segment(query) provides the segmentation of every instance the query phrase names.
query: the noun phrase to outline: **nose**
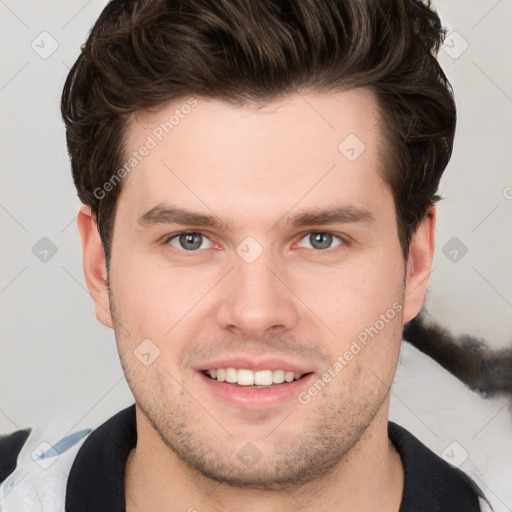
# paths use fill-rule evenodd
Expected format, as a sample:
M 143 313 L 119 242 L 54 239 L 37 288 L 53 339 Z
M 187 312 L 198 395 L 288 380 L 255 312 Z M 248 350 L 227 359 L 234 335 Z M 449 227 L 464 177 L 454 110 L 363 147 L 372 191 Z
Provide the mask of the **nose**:
M 295 327 L 299 318 L 297 307 L 300 302 L 287 282 L 286 274 L 271 258 L 266 256 L 264 252 L 256 261 L 249 263 L 236 256 L 234 268 L 228 275 L 224 284 L 223 297 L 217 311 L 217 320 L 220 327 L 229 330 L 245 337 L 260 339 L 270 330 L 289 330 Z

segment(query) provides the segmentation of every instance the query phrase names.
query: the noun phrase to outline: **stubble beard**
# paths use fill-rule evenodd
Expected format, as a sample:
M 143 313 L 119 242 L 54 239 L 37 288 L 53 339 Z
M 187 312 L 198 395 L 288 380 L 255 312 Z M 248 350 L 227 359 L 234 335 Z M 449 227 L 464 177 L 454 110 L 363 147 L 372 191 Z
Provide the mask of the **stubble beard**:
M 180 401 L 170 399 L 163 392 L 155 370 L 150 367 L 143 367 L 133 355 L 131 345 L 126 338 L 116 306 L 114 294 L 110 285 L 109 290 L 111 312 L 121 364 L 128 384 L 135 398 L 138 407 L 166 447 L 190 470 L 216 482 L 239 488 L 266 490 L 293 489 L 324 478 L 346 459 L 370 426 L 389 395 L 389 387 L 384 383 L 372 396 L 362 397 L 342 389 L 337 396 L 326 389 L 309 405 L 295 405 L 296 409 L 284 421 L 296 424 L 305 419 L 306 429 L 292 438 L 286 435 L 281 438 L 279 428 L 266 438 L 267 428 L 258 439 L 233 439 L 219 424 L 223 420 L 207 409 L 198 411 L 201 406 L 185 392 L 179 390 L 179 384 L 173 379 L 175 385 L 174 396 L 186 397 Z M 244 446 L 254 446 L 255 457 L 240 457 Z M 207 417 L 207 427 L 200 422 Z M 283 420 L 276 417 L 276 424 Z M 197 411 L 194 418 L 193 408 Z

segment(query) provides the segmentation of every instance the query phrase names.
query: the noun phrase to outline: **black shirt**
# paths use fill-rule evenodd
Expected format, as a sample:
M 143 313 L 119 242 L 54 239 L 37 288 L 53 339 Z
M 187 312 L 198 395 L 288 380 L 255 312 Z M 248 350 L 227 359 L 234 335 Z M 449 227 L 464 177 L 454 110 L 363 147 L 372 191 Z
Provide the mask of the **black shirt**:
M 135 415 L 135 404 L 118 413 L 92 432 L 80 449 L 74 461 L 68 480 L 66 496 L 66 512 L 125 512 L 124 481 L 124 473 L 127 457 L 136 444 L 137 439 Z M 475 483 L 462 471 L 451 466 L 425 446 L 409 432 L 393 422 L 388 422 L 388 435 L 401 458 L 404 470 L 404 489 L 399 512 L 480 512 L 479 498 L 484 496 Z
M 124 476 L 127 458 L 137 442 L 135 403 L 118 413 L 90 433 L 76 453 L 70 460 L 71 468 L 67 481 L 62 481 L 66 488 L 59 492 L 61 503 L 65 500 L 66 512 L 125 512 Z M 485 499 L 479 488 L 465 473 L 451 466 L 425 446 L 409 432 L 393 422 L 388 422 L 388 435 L 401 458 L 404 471 L 404 488 L 399 512 L 481 512 L 480 505 Z M 0 482 L 4 481 L 15 468 L 18 455 L 27 439 L 29 431 L 20 431 L 0 438 Z M 20 472 L 26 471 L 22 466 Z

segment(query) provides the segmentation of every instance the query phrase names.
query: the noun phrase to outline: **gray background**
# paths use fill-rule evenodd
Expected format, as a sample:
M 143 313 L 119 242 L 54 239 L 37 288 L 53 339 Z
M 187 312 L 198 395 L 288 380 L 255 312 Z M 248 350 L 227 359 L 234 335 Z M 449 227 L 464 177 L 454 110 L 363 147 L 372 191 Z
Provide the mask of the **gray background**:
M 122 374 L 112 332 L 97 322 L 82 273 L 80 242 L 75 224 L 79 203 L 71 178 L 59 105 L 63 82 L 105 0 L 71 1 L 0 0 L 0 84 L 1 168 L 0 221 L 2 240 L 0 273 L 1 343 L 0 366 L 0 433 L 40 423 L 55 425 L 56 437 L 76 429 L 98 424 L 134 401 Z M 455 90 L 459 119 L 453 158 L 442 181 L 437 234 L 437 247 L 426 306 L 433 317 L 454 331 L 484 336 L 493 347 L 510 346 L 512 338 L 512 68 L 510 64 L 512 0 L 439 0 L 434 3 L 451 33 L 439 57 Z M 460 467 L 472 475 L 491 498 L 497 511 L 512 511 L 512 492 L 506 482 L 512 481 L 512 422 L 509 399 L 484 401 L 414 350 L 408 350 L 401 361 L 392 400 L 391 418 L 406 427 L 440 455 L 447 451 L 464 460 Z

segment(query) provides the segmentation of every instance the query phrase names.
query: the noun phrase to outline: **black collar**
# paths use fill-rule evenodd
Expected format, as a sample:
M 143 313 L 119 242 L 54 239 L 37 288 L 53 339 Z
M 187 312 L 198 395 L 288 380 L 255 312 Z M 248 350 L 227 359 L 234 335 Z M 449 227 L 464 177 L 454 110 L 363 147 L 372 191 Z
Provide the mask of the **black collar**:
M 82 445 L 74 461 L 69 475 L 66 492 L 66 512 L 125 512 L 124 475 L 127 457 L 136 444 L 137 438 L 135 412 L 135 403 L 115 415 L 92 432 Z M 479 512 L 478 495 L 482 495 L 475 483 L 461 471 L 451 466 L 431 451 L 406 430 L 393 422 L 388 422 L 388 435 L 401 457 L 405 475 L 403 496 L 399 512 Z

